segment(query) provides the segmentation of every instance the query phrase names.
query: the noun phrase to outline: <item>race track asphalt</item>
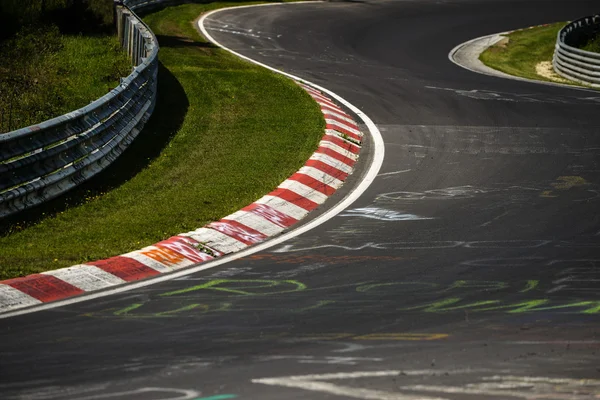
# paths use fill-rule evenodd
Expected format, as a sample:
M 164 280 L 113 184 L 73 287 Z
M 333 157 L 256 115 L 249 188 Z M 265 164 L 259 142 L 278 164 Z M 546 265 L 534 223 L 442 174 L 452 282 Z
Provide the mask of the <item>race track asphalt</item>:
M 475 74 L 449 62 L 448 53 L 455 46 L 474 37 L 549 22 L 573 19 L 598 12 L 597 1 L 412 0 L 408 1 L 375 0 L 281 5 L 224 11 L 207 18 L 206 27 L 216 40 L 240 53 L 333 90 L 368 114 L 382 132 L 386 154 L 380 174 L 368 190 L 347 210 L 317 228 L 266 251 L 200 273 L 116 295 L 0 321 L 0 398 L 5 399 L 259 399 L 476 399 L 491 398 L 594 399 L 600 395 L 600 213 L 600 93 L 593 91 L 554 87 Z M 373 151 L 367 142 L 357 170 L 336 200 L 357 185 Z

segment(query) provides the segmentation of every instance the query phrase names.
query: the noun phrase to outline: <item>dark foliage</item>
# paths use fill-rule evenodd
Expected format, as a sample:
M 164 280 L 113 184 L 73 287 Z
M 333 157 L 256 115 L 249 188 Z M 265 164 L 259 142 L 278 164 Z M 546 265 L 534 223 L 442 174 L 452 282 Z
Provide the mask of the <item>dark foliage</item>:
M 113 0 L 1 0 L 0 5 L 0 41 L 4 40 L 15 35 L 22 27 L 46 25 L 56 25 L 62 33 L 80 33 L 85 34 L 108 33 L 113 30 Z

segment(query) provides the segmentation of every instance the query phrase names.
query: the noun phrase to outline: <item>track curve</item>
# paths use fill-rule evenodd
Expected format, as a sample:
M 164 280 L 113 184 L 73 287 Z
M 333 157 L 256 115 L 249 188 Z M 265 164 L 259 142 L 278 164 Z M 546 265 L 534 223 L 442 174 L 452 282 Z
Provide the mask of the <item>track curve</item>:
M 411 398 L 594 398 L 600 391 L 598 366 L 600 295 L 599 152 L 600 94 L 507 80 L 471 73 L 449 62 L 446 54 L 457 44 L 485 34 L 595 13 L 593 1 L 383 1 L 285 5 L 222 11 L 208 18 L 205 26 L 218 41 L 240 53 L 327 87 L 356 105 L 374 120 L 384 136 L 386 157 L 378 178 L 351 208 L 316 229 L 269 250 L 205 272 L 102 299 L 2 321 L 0 329 L 0 389 L 3 398 L 91 399 L 96 398 L 152 399 L 185 398 L 314 398 L 406 399 Z

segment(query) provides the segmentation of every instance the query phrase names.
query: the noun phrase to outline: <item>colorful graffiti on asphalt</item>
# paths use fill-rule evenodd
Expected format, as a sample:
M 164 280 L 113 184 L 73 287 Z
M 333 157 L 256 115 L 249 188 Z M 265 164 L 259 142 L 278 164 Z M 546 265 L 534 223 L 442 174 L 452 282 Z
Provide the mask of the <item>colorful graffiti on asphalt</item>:
M 317 312 L 338 313 L 350 315 L 379 310 L 394 310 L 405 313 L 496 312 L 513 314 L 541 312 L 572 313 L 592 315 L 600 314 L 600 300 L 593 298 L 568 297 L 567 299 L 549 294 L 548 286 L 535 279 L 525 279 L 515 282 L 471 280 L 456 280 L 446 284 L 428 281 L 364 282 L 311 287 L 297 280 L 247 279 L 213 279 L 188 287 L 151 296 L 124 306 L 83 314 L 96 317 L 135 318 L 203 317 L 222 313 L 271 312 L 289 314 L 303 314 Z M 397 298 L 400 293 L 404 302 L 409 297 L 409 303 L 399 304 Z M 477 300 L 472 299 L 471 295 L 477 295 Z M 482 293 L 487 297 L 481 300 Z

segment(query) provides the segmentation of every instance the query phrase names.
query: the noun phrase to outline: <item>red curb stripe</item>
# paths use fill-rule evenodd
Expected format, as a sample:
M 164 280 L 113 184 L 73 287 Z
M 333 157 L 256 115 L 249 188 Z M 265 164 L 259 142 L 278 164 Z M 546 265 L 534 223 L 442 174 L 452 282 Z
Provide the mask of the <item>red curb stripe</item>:
M 316 102 L 320 105 L 321 109 L 324 109 L 332 111 L 338 113 L 345 114 L 343 110 L 342 110 L 336 106 L 330 106 L 321 102 L 318 101 Z
M 273 208 L 268 205 L 259 203 L 254 203 L 242 209 L 244 211 L 252 213 L 269 221 L 270 222 L 283 228 L 286 228 L 298 222 L 298 220 Z
M 336 136 L 331 135 L 327 135 L 322 138 L 322 141 L 325 141 L 330 142 L 342 148 L 355 154 L 358 154 L 360 150 L 360 147 L 341 138 Z
M 357 124 L 353 122 L 349 122 L 337 117 L 333 115 L 327 115 L 326 114 L 325 119 L 333 120 L 340 123 L 341 124 L 343 124 L 360 131 L 360 129 Z
M 322 111 L 323 109 L 339 113 L 343 113 L 343 111 L 339 108 L 336 106 L 327 104 L 327 103 L 317 100 L 317 101 Z
M 309 199 L 302 196 L 297 193 L 290 190 L 282 188 L 279 188 L 268 194 L 271 196 L 278 197 L 287 201 L 308 211 L 312 211 L 314 209 L 318 207 L 318 204 Z
M 145 265 L 138 261 L 128 257 L 116 256 L 86 264 L 95 266 L 126 281 L 135 281 L 159 274 L 159 272 Z
M 351 167 L 356 163 L 356 161 L 350 158 L 346 157 L 339 153 L 334 150 L 324 147 L 319 147 L 315 153 L 319 153 L 327 155 L 333 158 L 346 164 Z
M 314 98 L 312 99 L 321 99 L 326 100 L 330 102 L 334 102 L 326 95 L 320 92 L 314 91 L 307 91 L 310 96 Z
M 320 100 L 332 105 L 333 107 L 340 108 L 340 106 L 333 101 L 335 100 L 333 100 L 326 95 L 322 93 L 313 91 L 311 93 L 309 90 L 309 94 L 315 101 L 320 101 Z
M 362 141 L 362 137 L 344 128 L 337 125 L 329 124 L 327 124 L 326 127 L 328 129 L 334 130 L 341 133 L 345 134 L 349 137 L 360 142 Z
M 78 295 L 84 293 L 84 291 L 74 286 L 51 275 L 37 274 L 33 274 L 25 277 L 0 281 L 0 283 L 10 286 L 44 303 L 58 300 Z
M 332 195 L 336 190 L 336 189 L 308 175 L 301 173 L 296 173 L 287 179 L 289 180 L 293 180 L 301 183 L 319 192 L 328 196 Z
M 199 263 L 213 259 L 214 257 L 204 252 L 200 251 L 197 247 L 200 243 L 192 238 L 181 236 L 173 236 L 173 237 L 155 244 L 154 246 L 171 250 L 179 254 L 192 262 Z
M 318 94 L 323 95 L 322 92 L 321 92 L 316 89 L 306 85 L 302 84 L 299 85 L 308 92 L 312 92 Z
M 347 178 L 348 174 L 347 173 L 318 160 L 310 160 L 304 165 L 318 169 L 338 179 L 343 181 Z
M 260 242 L 268 237 L 262 233 L 233 220 L 222 219 L 222 220 L 208 224 L 207 227 L 216 230 L 233 238 L 247 245 L 251 245 Z
M 333 107 L 339 108 L 340 107 L 336 104 L 330 99 L 324 96 L 320 95 L 313 94 L 309 93 L 309 94 L 314 100 L 318 102 L 322 102 Z

